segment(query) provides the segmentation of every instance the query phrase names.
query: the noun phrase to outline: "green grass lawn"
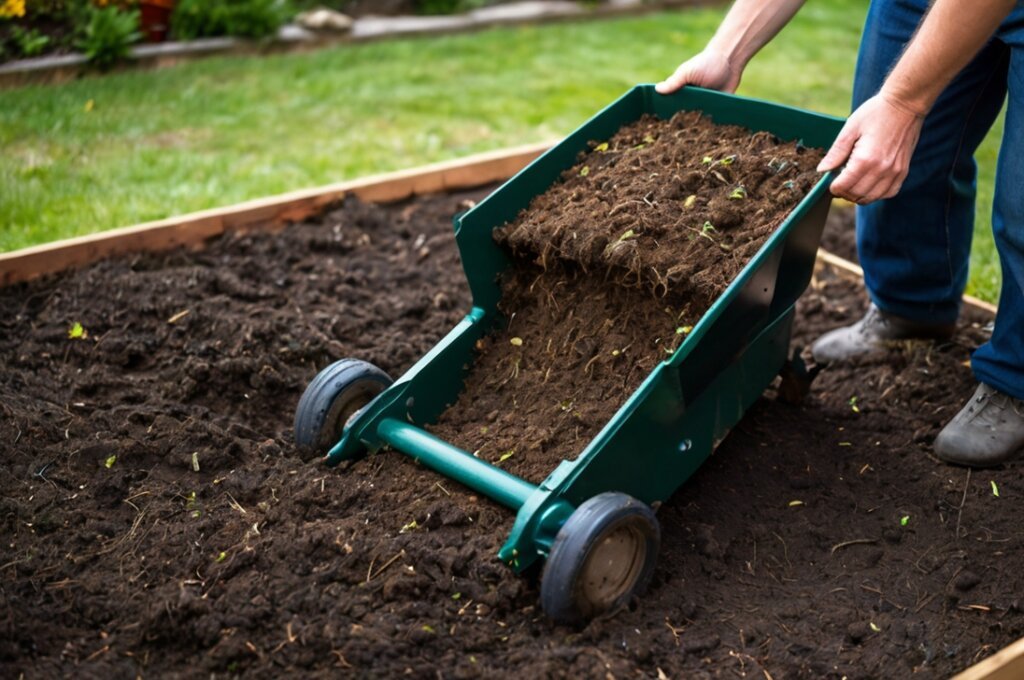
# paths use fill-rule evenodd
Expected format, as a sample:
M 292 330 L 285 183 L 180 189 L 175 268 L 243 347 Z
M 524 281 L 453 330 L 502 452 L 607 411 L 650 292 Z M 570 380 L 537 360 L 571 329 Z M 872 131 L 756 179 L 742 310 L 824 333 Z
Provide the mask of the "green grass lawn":
M 0 251 L 292 190 L 562 136 L 635 83 L 659 80 L 706 43 L 724 12 L 724 7 L 662 13 L 636 18 L 501 29 L 439 38 L 417 38 L 277 56 L 215 58 L 165 70 L 128 72 L 56 86 L 38 86 L 0 92 Z M 819 0 L 808 4 L 794 22 L 750 65 L 739 93 L 840 115 L 846 114 L 857 45 L 866 5 L 858 0 Z M 984 173 L 970 291 L 993 300 L 998 294 L 998 265 L 988 225 L 996 144 L 995 131 L 979 155 Z

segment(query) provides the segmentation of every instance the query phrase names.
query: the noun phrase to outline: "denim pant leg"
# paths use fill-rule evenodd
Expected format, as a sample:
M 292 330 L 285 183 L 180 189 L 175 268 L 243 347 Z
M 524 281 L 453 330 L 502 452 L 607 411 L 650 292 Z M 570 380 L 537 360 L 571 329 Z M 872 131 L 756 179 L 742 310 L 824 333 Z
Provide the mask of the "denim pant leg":
M 996 118 L 1004 100 L 1010 49 L 1003 43 L 993 39 L 943 93 L 925 121 L 906 181 L 897 197 L 857 208 L 858 253 L 865 272 L 865 284 L 872 299 L 881 310 L 909 319 L 947 323 L 957 319 L 961 296 L 966 284 L 975 207 L 976 179 L 975 151 Z M 917 28 L 929 0 L 872 0 L 860 49 L 854 86 L 854 107 L 875 94 Z
M 998 160 L 993 217 L 993 230 L 1001 264 L 1002 286 L 994 332 L 990 341 L 979 348 L 972 357 L 972 369 L 979 380 L 1015 397 L 1024 399 L 1024 8 L 1019 6 L 997 35 L 1011 46 L 1012 52 L 1009 76 L 1009 101 L 1002 144 Z

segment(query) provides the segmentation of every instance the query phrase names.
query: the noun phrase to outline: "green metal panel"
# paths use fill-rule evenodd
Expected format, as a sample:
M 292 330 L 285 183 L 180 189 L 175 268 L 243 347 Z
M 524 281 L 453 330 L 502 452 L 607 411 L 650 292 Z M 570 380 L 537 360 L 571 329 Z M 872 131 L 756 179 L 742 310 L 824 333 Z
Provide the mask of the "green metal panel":
M 617 489 L 647 502 L 664 500 L 696 470 L 777 373 L 786 360 L 795 301 L 807 286 L 830 201 L 831 173 L 825 174 L 701 319 L 674 354 L 659 365 L 574 461 L 563 461 L 538 488 L 501 472 L 501 477 L 464 459 L 469 455 L 407 424 L 430 424 L 456 399 L 475 356 L 474 343 L 492 328 L 498 318 L 499 274 L 509 262 L 492 237 L 492 230 L 515 218 L 537 194 L 544 193 L 594 140 L 603 140 L 647 112 L 666 119 L 681 110 L 701 110 L 718 123 L 742 125 L 754 131 L 769 131 L 784 140 L 800 140 L 807 146 L 830 146 L 844 120 L 765 102 L 692 87 L 667 96 L 657 94 L 652 85 L 640 85 L 627 92 L 461 217 L 455 220 L 456 237 L 473 297 L 472 312 L 419 362 L 355 418 L 328 457 L 330 464 L 389 444 L 409 455 L 433 461 L 439 469 L 513 508 L 521 503 L 516 522 L 499 556 L 519 571 L 547 554 L 552 539 L 575 505 L 600 492 Z

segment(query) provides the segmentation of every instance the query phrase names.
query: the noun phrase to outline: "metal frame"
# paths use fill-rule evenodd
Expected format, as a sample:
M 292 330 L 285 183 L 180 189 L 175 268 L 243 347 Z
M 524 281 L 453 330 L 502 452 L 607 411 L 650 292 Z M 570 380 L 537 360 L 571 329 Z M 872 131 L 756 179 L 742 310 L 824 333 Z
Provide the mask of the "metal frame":
M 647 503 L 663 501 L 693 474 L 786 362 L 794 304 L 809 282 L 830 202 L 831 172 L 824 175 L 694 327 L 673 355 L 659 365 L 574 461 L 563 461 L 537 487 L 428 434 L 422 427 L 435 421 L 458 396 L 465 375 L 474 358 L 476 341 L 489 332 L 500 317 L 498 275 L 509 262 L 491 236 L 492 229 L 514 218 L 532 198 L 547 189 L 593 140 L 607 139 L 623 125 L 649 113 L 665 119 L 681 110 L 702 110 L 719 123 L 743 125 L 755 131 L 766 130 L 785 140 L 800 140 L 808 146 L 830 146 L 844 120 L 765 102 L 691 87 L 669 96 L 657 95 L 652 85 L 639 85 L 626 93 L 468 212 L 455 220 L 456 235 L 474 304 L 467 317 L 391 387 L 355 416 L 325 459 L 331 465 L 389 446 L 517 511 L 517 519 L 499 557 L 519 572 L 546 556 L 557 531 L 578 504 L 602 491 L 619 490 Z

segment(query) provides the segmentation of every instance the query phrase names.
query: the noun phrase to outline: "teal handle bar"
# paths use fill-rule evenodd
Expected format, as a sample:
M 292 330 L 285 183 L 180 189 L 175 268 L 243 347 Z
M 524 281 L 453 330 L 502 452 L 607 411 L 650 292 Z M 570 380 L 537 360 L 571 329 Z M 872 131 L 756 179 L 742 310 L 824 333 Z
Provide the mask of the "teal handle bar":
M 420 428 L 394 418 L 385 418 L 377 426 L 378 437 L 393 448 L 413 458 L 446 477 L 453 479 L 511 509 L 519 510 L 538 487 L 440 439 Z

